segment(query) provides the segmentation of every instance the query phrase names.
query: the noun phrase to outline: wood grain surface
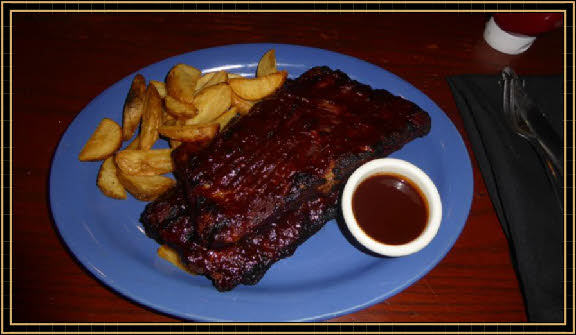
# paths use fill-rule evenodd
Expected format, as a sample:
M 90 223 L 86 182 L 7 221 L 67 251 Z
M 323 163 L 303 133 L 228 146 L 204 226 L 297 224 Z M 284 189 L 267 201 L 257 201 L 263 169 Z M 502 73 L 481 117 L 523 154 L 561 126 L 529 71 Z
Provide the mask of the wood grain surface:
M 468 73 L 496 74 L 506 65 L 511 65 L 521 74 L 563 74 L 563 31 L 559 30 L 540 37 L 525 54 L 510 57 L 492 49 L 481 39 L 487 15 L 480 13 L 314 13 L 299 14 L 277 13 L 49 13 L 14 13 L 12 22 L 13 38 L 13 171 L 12 310 L 13 322 L 158 322 L 181 321 L 133 302 L 107 288 L 82 268 L 60 239 L 50 212 L 48 198 L 48 179 L 51 159 L 60 138 L 76 115 L 95 97 L 118 80 L 139 69 L 168 57 L 204 48 L 229 44 L 257 42 L 289 43 L 322 48 L 357 57 L 380 66 L 407 80 L 437 103 L 453 121 L 470 148 L 462 122 L 445 78 L 450 75 Z M 404 291 L 377 305 L 329 321 L 352 322 L 526 322 L 522 296 L 509 256 L 509 249 L 472 152 L 474 172 L 474 193 L 471 211 L 462 235 L 444 260 L 426 276 Z

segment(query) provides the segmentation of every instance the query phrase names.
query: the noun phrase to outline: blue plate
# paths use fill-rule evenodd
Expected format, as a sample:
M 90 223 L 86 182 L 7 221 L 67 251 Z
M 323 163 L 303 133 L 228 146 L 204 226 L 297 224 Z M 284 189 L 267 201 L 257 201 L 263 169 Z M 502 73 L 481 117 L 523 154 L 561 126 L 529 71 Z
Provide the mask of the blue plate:
M 129 75 L 99 95 L 77 116 L 63 136 L 53 159 L 50 183 L 50 200 L 55 221 L 63 239 L 80 262 L 98 279 L 124 296 L 162 312 L 186 319 L 201 321 L 317 321 L 353 312 L 377 303 L 401 291 L 428 273 L 450 250 L 464 227 L 470 208 L 473 190 L 473 180 L 470 160 L 460 135 L 449 119 L 437 105 L 415 87 L 380 67 L 352 57 L 320 49 L 292 45 L 272 44 L 243 44 L 204 49 L 164 60 L 138 71 L 148 79 L 163 80 L 171 67 L 178 63 L 187 63 L 205 71 L 224 69 L 234 73 L 254 75 L 259 57 L 269 49 L 275 48 L 279 68 L 288 70 L 291 77 L 296 77 L 313 66 L 324 65 L 344 71 L 352 78 L 376 88 L 383 88 L 414 102 L 431 115 L 432 129 L 429 135 L 415 140 L 391 156 L 407 160 L 422 168 L 436 184 L 444 206 L 442 223 L 438 234 L 431 244 L 417 254 L 393 259 L 370 256 L 360 251 L 348 242 L 334 221 L 328 222 L 323 229 L 298 248 L 294 255 L 275 264 L 256 286 L 240 286 L 230 292 L 219 293 L 205 277 L 189 275 L 156 256 L 157 244 L 146 236 L 138 220 L 145 204 L 132 198 L 122 201 L 108 198 L 101 194 L 95 183 L 100 163 L 84 163 L 77 161 L 78 154 L 98 123 L 105 117 L 121 122 L 123 103 L 134 74 Z M 159 146 L 166 146 L 163 140 Z

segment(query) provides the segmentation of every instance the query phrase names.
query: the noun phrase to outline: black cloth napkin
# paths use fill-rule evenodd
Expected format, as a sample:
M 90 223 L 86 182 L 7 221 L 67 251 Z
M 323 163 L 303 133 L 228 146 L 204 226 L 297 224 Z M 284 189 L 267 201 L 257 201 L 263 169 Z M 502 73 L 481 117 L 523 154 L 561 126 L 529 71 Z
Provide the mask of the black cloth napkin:
M 503 114 L 503 87 L 499 85 L 500 75 L 459 75 L 447 78 L 449 84 L 462 117 L 475 155 L 493 204 L 510 245 L 511 256 L 522 290 L 527 311 L 527 317 L 530 322 L 563 322 L 564 233 L 562 212 L 552 186 L 548 179 L 544 165 L 534 148 L 524 139 L 512 133 Z M 519 76 L 526 81 L 525 88 L 529 95 L 547 116 L 552 126 L 561 138 L 563 138 L 563 76 Z

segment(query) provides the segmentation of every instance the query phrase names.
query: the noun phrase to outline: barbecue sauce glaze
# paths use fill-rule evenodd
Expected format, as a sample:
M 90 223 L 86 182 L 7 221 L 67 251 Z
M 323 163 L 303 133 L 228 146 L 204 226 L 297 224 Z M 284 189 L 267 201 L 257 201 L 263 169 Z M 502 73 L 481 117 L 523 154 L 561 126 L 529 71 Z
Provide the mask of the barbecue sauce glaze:
M 407 243 L 418 237 L 423 231 L 428 220 L 428 211 L 427 204 L 420 190 L 408 180 L 399 176 L 387 174 L 377 174 L 367 178 L 359 184 L 352 196 L 352 207 L 355 219 L 362 230 L 368 235 L 379 242 L 391 245 L 399 245 Z

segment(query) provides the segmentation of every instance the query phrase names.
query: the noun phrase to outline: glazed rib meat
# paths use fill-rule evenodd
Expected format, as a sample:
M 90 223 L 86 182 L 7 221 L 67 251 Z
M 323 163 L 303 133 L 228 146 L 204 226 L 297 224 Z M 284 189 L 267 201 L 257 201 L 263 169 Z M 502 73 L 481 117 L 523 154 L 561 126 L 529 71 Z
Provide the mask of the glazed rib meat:
M 292 254 L 296 248 L 335 216 L 340 188 L 351 172 L 366 161 L 385 156 L 399 149 L 408 142 L 429 132 L 430 117 L 416 105 L 385 90 L 373 89 L 349 78 L 345 73 L 324 67 L 315 67 L 296 79 L 288 81 L 275 95 L 256 104 L 250 113 L 233 124 L 205 149 L 191 144 L 181 145 L 174 153 L 175 173 L 178 180 L 178 186 L 156 201 L 148 205 L 141 219 L 148 235 L 162 244 L 166 244 L 178 251 L 184 264 L 192 271 L 210 277 L 218 290 L 229 290 L 240 284 L 256 284 L 273 263 Z

